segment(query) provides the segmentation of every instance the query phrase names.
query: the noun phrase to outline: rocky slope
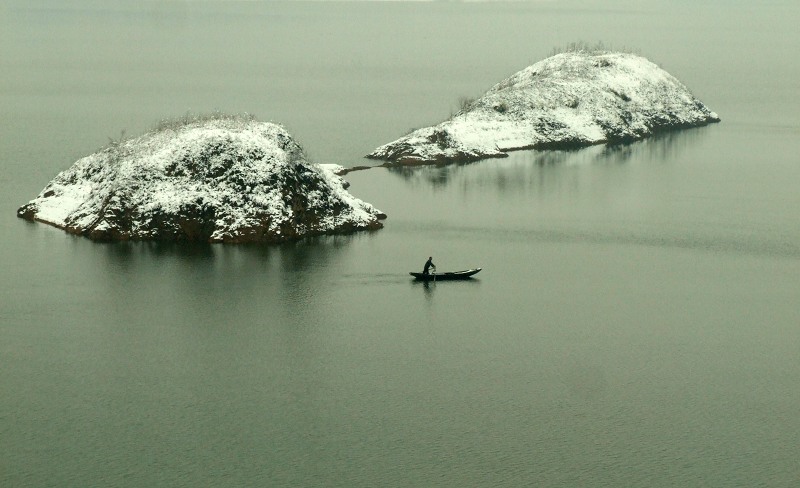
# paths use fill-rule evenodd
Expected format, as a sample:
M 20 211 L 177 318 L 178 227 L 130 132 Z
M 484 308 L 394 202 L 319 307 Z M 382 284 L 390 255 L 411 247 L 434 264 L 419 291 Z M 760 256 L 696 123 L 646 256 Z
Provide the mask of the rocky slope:
M 395 141 L 380 147 L 366 157 L 385 160 L 398 164 L 424 164 L 475 160 L 490 157 L 505 157 L 507 151 L 519 149 L 550 148 L 572 148 L 602 143 L 626 142 L 643 138 L 660 131 L 699 126 L 719 121 L 719 117 L 691 94 L 680 81 L 645 58 L 632 54 L 603 51 L 578 51 L 558 54 L 532 65 L 497 84 L 450 119 L 435 126 L 418 129 Z
M 81 159 L 53 179 L 36 198 L 18 210 L 18 217 L 42 222 L 97 240 L 179 240 L 240 243 L 247 242 L 280 242 L 314 235 L 380 228 L 383 214 L 371 205 L 355 198 L 345 190 L 346 182 L 331 170 L 309 162 L 300 147 L 283 127 L 246 118 L 217 116 L 174 123 L 134 139 L 112 143 L 109 147 Z

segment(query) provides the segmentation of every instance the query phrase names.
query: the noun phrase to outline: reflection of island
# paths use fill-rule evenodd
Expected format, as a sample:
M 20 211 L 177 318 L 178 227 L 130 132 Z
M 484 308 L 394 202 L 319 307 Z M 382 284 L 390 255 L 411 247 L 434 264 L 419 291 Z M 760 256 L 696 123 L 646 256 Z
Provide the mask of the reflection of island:
M 160 271 L 170 268 L 170 274 L 179 269 L 196 274 L 200 269 L 205 274 L 219 274 L 231 279 L 240 279 L 246 275 L 255 280 L 263 278 L 264 274 L 284 276 L 279 282 L 286 282 L 293 276 L 310 276 L 309 270 L 321 268 L 331 260 L 335 260 L 338 254 L 349 245 L 354 235 L 320 235 L 272 246 L 251 245 L 231 246 L 219 246 L 206 242 L 146 241 L 126 241 L 110 244 L 103 247 L 110 269 L 127 273 L 136 273 L 138 269 L 150 267 Z M 204 283 L 206 287 L 210 281 L 187 278 L 184 283 Z
M 134 139 L 114 141 L 107 148 L 81 159 L 54 179 L 35 199 L 18 210 L 18 217 L 43 222 L 95 240 L 142 240 L 228 242 L 283 242 L 320 234 L 346 233 L 358 230 L 380 228 L 384 213 L 347 193 L 345 181 L 329 169 L 309 162 L 301 148 L 280 125 L 255 121 L 250 117 L 215 115 L 166 122 L 153 131 Z
M 586 147 L 581 149 L 516 151 L 504 160 L 476 161 L 446 165 L 422 166 L 386 166 L 389 172 L 400 177 L 409 182 L 420 182 L 436 187 L 445 187 L 460 177 L 466 178 L 476 185 L 492 185 L 504 191 L 519 190 L 528 190 L 534 181 L 539 181 L 542 175 L 538 168 L 557 166 L 588 164 L 624 164 L 630 161 L 661 161 L 673 159 L 684 148 L 703 136 L 705 129 L 700 128 L 684 131 L 661 132 L 650 138 L 630 143 Z
M 700 126 L 719 121 L 718 116 L 697 99 L 674 77 L 643 57 L 624 53 L 581 49 L 552 56 L 521 71 L 494 86 L 479 99 L 462 103 L 462 110 L 450 119 L 435 126 L 418 129 L 395 141 L 381 146 L 367 156 L 397 165 L 438 164 L 507 157 L 510 151 L 525 149 L 572 149 L 605 143 L 616 144 L 639 140 L 666 131 Z
M 192 335 L 199 333 L 197 324 L 206 324 L 205 332 L 217 327 L 227 332 L 244 333 L 253 327 L 274 327 L 292 338 L 302 339 L 303 331 L 293 327 L 276 327 L 280 324 L 324 324 L 330 306 L 307 306 L 312 297 L 310 290 L 317 290 L 316 298 L 325 290 L 337 289 L 331 283 L 342 280 L 339 263 L 347 258 L 353 239 L 369 238 L 364 234 L 315 236 L 276 245 L 250 245 L 222 246 L 204 242 L 130 241 L 97 244 L 84 240 L 71 240 L 76 246 L 91 252 L 94 265 L 86 267 L 83 279 L 93 283 L 114 299 L 97 302 L 116 324 L 141 323 L 169 327 L 169 335 L 184 333 Z M 155 297 L 165 297 L 171 306 L 153 308 L 146 306 Z M 193 343 L 191 337 L 183 345 Z

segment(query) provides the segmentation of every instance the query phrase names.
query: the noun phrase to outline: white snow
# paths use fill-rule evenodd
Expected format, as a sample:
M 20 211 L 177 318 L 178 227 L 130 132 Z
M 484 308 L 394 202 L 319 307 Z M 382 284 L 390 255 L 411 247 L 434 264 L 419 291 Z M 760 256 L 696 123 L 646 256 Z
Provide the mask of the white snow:
M 436 126 L 419 129 L 395 141 L 377 148 L 368 157 L 405 163 L 428 162 L 503 156 L 507 150 L 557 145 L 582 146 L 600 143 L 640 139 L 658 130 L 701 125 L 720 120 L 717 115 L 709 110 L 674 77 L 645 58 L 634 54 L 600 51 L 578 51 L 555 55 L 526 68 L 495 85 L 463 111 Z
M 345 180 L 333 173 L 339 169 L 338 165 L 319 166 L 306 160 L 301 148 L 281 126 L 271 123 L 225 118 L 218 118 L 155 131 L 115 145 L 81 159 L 53 179 L 37 197 L 18 211 L 19 216 L 44 222 L 81 234 L 100 238 L 148 239 L 180 234 L 184 225 L 213 225 L 210 241 L 240 242 L 253 240 L 275 241 L 307 235 L 381 227 L 377 219 L 385 216 L 371 205 L 356 198 L 345 190 Z

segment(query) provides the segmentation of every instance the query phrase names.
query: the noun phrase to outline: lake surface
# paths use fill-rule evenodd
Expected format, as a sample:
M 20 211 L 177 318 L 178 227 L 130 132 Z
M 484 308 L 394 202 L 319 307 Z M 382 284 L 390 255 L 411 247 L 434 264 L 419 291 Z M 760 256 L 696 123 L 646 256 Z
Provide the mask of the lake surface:
M 98 2 L 6 2 L 0 11 L 0 222 L 5 234 L 0 257 L 0 485 L 9 487 L 290 486 L 793 487 L 800 481 L 800 108 L 797 96 L 800 6 L 795 2 L 525 2 L 453 3 L 381 2 Z M 371 163 L 361 156 L 414 128 L 439 122 L 456 109 L 460 96 L 478 96 L 495 82 L 549 55 L 554 47 L 581 40 L 637 50 L 680 79 L 723 120 L 720 124 L 666 135 L 630 145 L 565 152 L 519 152 L 506 159 L 454 166 L 393 170 L 377 168 L 349 173 L 350 191 L 389 214 L 383 230 L 272 247 L 135 243 L 99 244 L 15 216 L 58 172 L 125 132 L 136 136 L 164 118 L 209 111 L 248 112 L 286 125 L 315 161 L 353 166 Z M 409 281 L 430 254 L 441 271 L 482 266 L 476 280 L 425 285 Z

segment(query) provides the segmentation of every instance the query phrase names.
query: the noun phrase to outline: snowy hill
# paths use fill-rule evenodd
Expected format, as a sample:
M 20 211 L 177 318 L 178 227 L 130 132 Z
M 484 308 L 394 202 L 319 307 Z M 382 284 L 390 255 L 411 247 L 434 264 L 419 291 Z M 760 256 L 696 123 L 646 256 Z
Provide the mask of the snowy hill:
M 541 61 L 515 74 L 491 88 L 485 94 L 448 120 L 436 126 L 419 129 L 395 141 L 380 147 L 366 157 L 402 164 L 420 164 L 469 160 L 507 156 L 506 152 L 517 149 L 550 148 L 571 148 L 603 143 L 625 142 L 643 138 L 660 131 L 699 126 L 719 121 L 719 117 L 693 96 L 680 81 L 645 58 L 632 54 L 603 51 L 578 51 L 558 54 Z
M 307 161 L 301 148 L 281 126 L 241 117 L 213 116 L 174 123 L 130 140 L 113 143 L 107 148 L 83 158 L 54 178 L 35 199 L 18 210 L 18 217 L 43 222 L 96 240 L 184 240 L 218 242 L 279 242 L 311 235 L 380 228 L 384 214 L 348 193 L 343 179 L 330 170 Z

